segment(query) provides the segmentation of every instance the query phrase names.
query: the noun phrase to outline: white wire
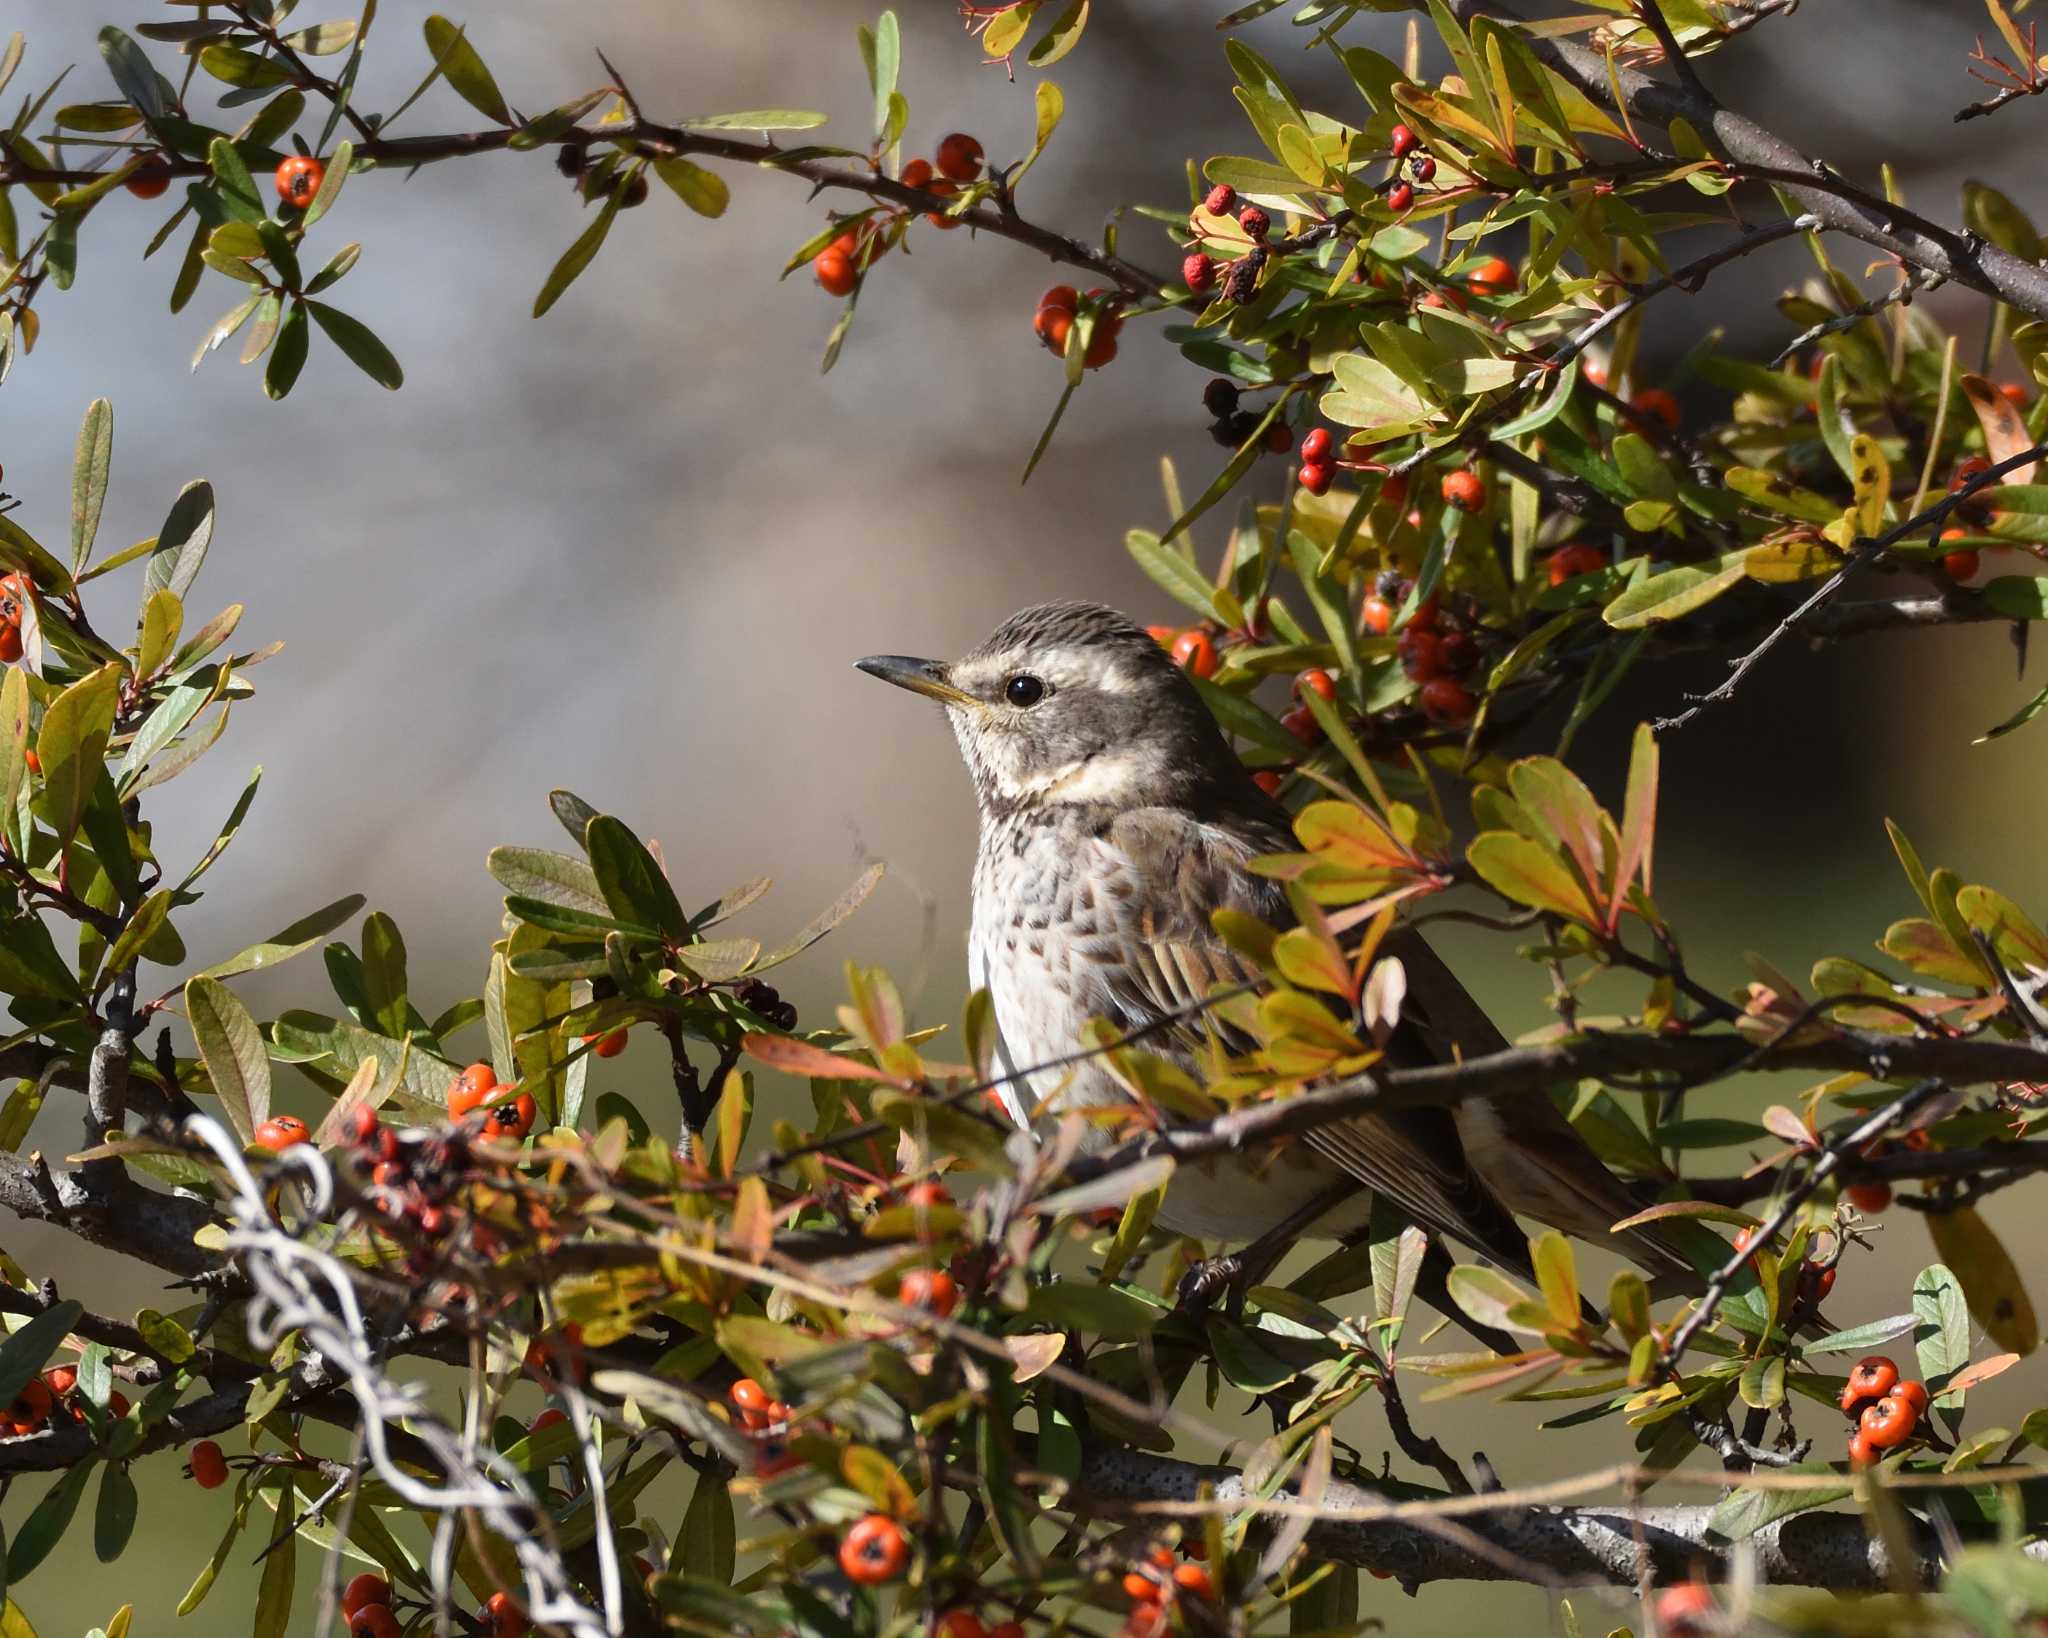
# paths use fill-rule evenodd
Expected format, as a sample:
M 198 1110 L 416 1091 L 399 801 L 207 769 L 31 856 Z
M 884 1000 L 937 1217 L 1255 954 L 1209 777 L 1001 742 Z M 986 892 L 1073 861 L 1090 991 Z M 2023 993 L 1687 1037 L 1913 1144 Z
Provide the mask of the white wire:
M 424 1384 L 394 1382 L 371 1353 L 350 1273 L 329 1253 L 294 1236 L 276 1223 L 235 1139 L 209 1116 L 187 1118 L 184 1130 L 211 1149 L 234 1186 L 227 1245 L 254 1286 L 245 1321 L 254 1345 L 267 1351 L 292 1332 L 346 1377 L 357 1401 L 370 1465 L 398 1496 L 415 1508 L 441 1514 L 431 1562 L 441 1632 L 447 1633 L 457 1514 L 472 1509 L 513 1546 L 524 1575 L 527 1611 L 534 1624 L 561 1626 L 579 1638 L 617 1638 L 622 1629 L 618 1573 L 594 1450 L 582 1440 L 593 1480 L 592 1498 L 606 1614 L 601 1616 L 578 1597 L 555 1551 L 528 1527 L 540 1508 L 522 1473 L 477 1438 L 464 1439 L 426 1408 Z M 334 1208 L 333 1176 L 326 1160 L 310 1143 L 286 1149 L 266 1171 L 301 1173 L 311 1211 L 324 1219 Z M 421 1481 L 392 1461 L 386 1439 L 387 1425 L 396 1423 L 429 1448 L 447 1480 L 440 1487 Z M 568 1390 L 580 1435 L 587 1410 L 572 1385 Z

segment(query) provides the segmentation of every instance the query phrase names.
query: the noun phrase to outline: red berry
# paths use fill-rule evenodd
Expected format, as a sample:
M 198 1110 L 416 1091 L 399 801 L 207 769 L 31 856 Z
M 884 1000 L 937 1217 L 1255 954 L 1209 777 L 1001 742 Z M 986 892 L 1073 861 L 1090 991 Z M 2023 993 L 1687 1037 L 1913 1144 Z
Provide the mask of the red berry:
M 1318 426 L 1310 431 L 1302 438 L 1301 455 L 1304 462 L 1321 463 L 1325 461 L 1331 450 L 1333 439 L 1327 428 Z
M 499 1591 L 493 1593 L 484 1603 L 482 1612 L 489 1622 L 490 1638 L 523 1638 L 531 1628 L 526 1615 L 508 1593 Z
M 257 1146 L 275 1153 L 310 1141 L 310 1132 L 305 1122 L 294 1116 L 282 1115 L 265 1120 L 255 1131 L 254 1141 Z
M 926 189 L 934 177 L 933 164 L 922 158 L 915 158 L 902 165 L 898 179 L 904 186 L 917 189 Z
M 1398 640 L 1397 649 L 1404 671 L 1413 681 L 1424 682 L 1443 674 L 1442 639 L 1417 617 L 1403 632 Z
M 944 137 L 938 145 L 935 158 L 936 168 L 942 175 L 956 182 L 971 182 L 980 176 L 985 152 L 980 142 L 971 135 L 955 132 Z
M 1267 769 L 1255 772 L 1252 776 L 1253 781 L 1266 795 L 1276 797 L 1284 784 L 1283 776 L 1275 770 Z
M 1851 1369 L 1841 1397 L 1842 1407 L 1846 1413 L 1860 1400 L 1880 1398 L 1890 1393 L 1899 1380 L 1899 1373 L 1894 1362 L 1887 1356 L 1866 1356 Z
M 1257 206 L 1247 206 L 1237 214 L 1240 227 L 1249 239 L 1256 243 L 1264 239 L 1270 228 L 1270 216 Z
M 1184 631 L 1174 642 L 1170 651 L 1173 661 L 1195 677 L 1205 680 L 1213 677 L 1218 667 L 1218 660 L 1213 640 L 1204 632 L 1198 629 Z
M 1888 1450 L 1902 1444 L 1913 1434 L 1918 1418 L 1911 1404 L 1895 1397 L 1886 1396 L 1862 1412 L 1857 1433 L 1876 1450 Z
M 761 1384 L 750 1378 L 740 1378 L 728 1391 L 728 1396 L 739 1412 L 742 1420 L 749 1428 L 766 1427 L 771 1419 L 770 1412 L 773 1400 Z
M 1418 181 L 1426 183 L 1432 180 L 1436 172 L 1436 164 L 1432 157 L 1424 155 L 1414 160 L 1410 167 L 1411 175 Z
M 1810 1262 L 1802 1265 L 1797 1284 L 1797 1300 L 1808 1307 L 1817 1307 L 1827 1296 L 1836 1282 L 1837 1270 L 1833 1265 L 1818 1265 Z
M 1923 1382 L 1909 1379 L 1898 1382 L 1890 1391 L 1890 1397 L 1908 1405 L 1913 1411 L 1916 1419 L 1926 1416 L 1931 1403 L 1929 1392 Z
M 70 1394 L 76 1386 L 76 1370 L 71 1367 L 56 1367 L 43 1372 L 43 1380 L 54 1398 L 61 1399 Z
M 1959 582 L 1969 581 L 1977 575 L 1981 566 L 1980 554 L 1975 550 L 1968 549 L 1949 552 L 1942 557 L 1943 569 L 1950 579 Z
M 1847 1446 L 1848 1460 L 1852 1468 L 1859 1469 L 1873 1465 L 1880 1460 L 1880 1453 L 1862 1433 L 1858 1432 L 1851 1437 Z
M 1360 624 L 1363 629 L 1377 635 L 1383 635 L 1390 631 L 1397 611 L 1394 604 L 1384 597 L 1373 593 L 1365 598 L 1361 606 Z
M 367 1105 L 359 1105 L 350 1112 L 347 1123 L 347 1130 L 350 1140 L 357 1145 L 367 1145 L 374 1141 L 382 1126 L 375 1109 Z
M 1499 295 L 1515 291 L 1517 284 L 1517 275 L 1514 266 L 1504 258 L 1493 257 L 1469 274 L 1467 280 L 1468 287 L 1477 295 Z
M 212 1440 L 202 1440 L 191 1447 L 188 1459 L 193 1480 L 200 1488 L 209 1490 L 220 1486 L 228 1477 L 228 1468 L 220 1446 Z
M 1025 1627 L 1019 1622 L 1012 1620 L 999 1623 L 988 1631 L 987 1638 L 1026 1638 Z
M 1397 160 L 1404 158 L 1418 147 L 1420 140 L 1412 129 L 1404 124 L 1396 124 L 1390 133 L 1389 144 L 1391 155 Z
M 127 191 L 136 198 L 147 200 L 162 196 L 169 189 L 171 178 L 169 170 L 158 160 L 154 160 L 140 167 L 124 184 Z
M 1949 485 L 1951 494 L 1960 490 L 1972 480 L 1989 471 L 1993 463 L 1985 456 L 1974 456 L 1964 460 L 1956 467 Z
M 1485 502 L 1484 486 L 1476 473 L 1468 469 L 1459 469 L 1444 476 L 1441 483 L 1442 498 L 1451 507 L 1468 512 L 1480 510 Z
M 1305 461 L 1299 470 L 1298 479 L 1300 486 L 1311 494 L 1319 496 L 1326 493 L 1334 480 L 1335 470 L 1332 465 L 1321 461 Z
M 457 1077 L 459 1083 L 465 1088 L 486 1096 L 498 1084 L 495 1069 L 491 1063 L 484 1061 L 470 1063 Z
M 1670 393 L 1661 388 L 1648 388 L 1639 392 L 1630 400 L 1631 406 L 1639 411 L 1663 421 L 1668 428 L 1674 431 L 1680 426 L 1681 412 L 1677 399 Z
M 1072 310 L 1051 306 L 1041 306 L 1034 318 L 1034 330 L 1048 349 L 1057 355 L 1063 354 L 1074 320 Z
M 1209 1573 L 1201 1564 L 1183 1563 L 1175 1566 L 1171 1572 L 1171 1578 L 1177 1590 L 1205 1599 L 1214 1596 L 1214 1583 Z
M 1322 728 L 1312 712 L 1305 706 L 1297 706 L 1282 714 L 1279 720 L 1282 726 L 1298 741 L 1305 746 L 1314 746 L 1322 739 Z
M 1585 543 L 1575 543 L 1561 548 L 1552 554 L 1547 563 L 1547 575 L 1551 587 L 1559 586 L 1576 577 L 1595 572 L 1606 566 L 1606 558 L 1597 548 Z
M 838 297 L 849 295 L 859 283 L 858 271 L 850 256 L 835 247 L 829 247 L 817 256 L 813 264 L 815 276 L 819 284 L 828 294 Z
M 1420 704 L 1425 716 L 1434 723 L 1450 726 L 1462 725 L 1470 720 L 1477 707 L 1476 697 L 1463 684 L 1449 676 L 1437 676 L 1424 682 L 1419 693 Z
M 1212 215 L 1221 217 L 1229 214 L 1235 206 L 1237 197 L 1233 188 L 1226 184 L 1217 184 L 1209 190 L 1203 201 L 1203 209 Z
M 370 1604 L 362 1607 L 348 1618 L 348 1638 L 400 1638 L 402 1629 L 390 1607 L 384 1604 Z M 493 1638 L 497 1637 L 493 1628 Z
M 928 183 L 924 191 L 942 199 L 954 197 L 958 191 L 957 183 L 950 180 L 936 179 Z M 942 210 L 926 211 L 926 220 L 933 226 L 942 230 L 951 230 L 959 226 L 959 219 Z
M 274 179 L 275 188 L 280 200 L 290 206 L 301 208 L 310 203 L 324 183 L 325 167 L 320 160 L 305 155 L 295 155 L 285 159 L 277 168 Z
M 2030 403 L 2030 395 L 2027 388 L 2021 383 L 2010 381 L 1999 383 L 1997 390 L 2002 397 L 2016 408 L 2024 409 Z M 133 185 L 132 181 L 130 185 L 132 191 Z
M 1851 1204 L 1859 1211 L 1867 1215 L 1874 1215 L 1888 1209 L 1893 1197 L 1893 1192 L 1889 1184 L 1881 1182 L 1851 1184 L 1844 1192 Z
M 896 1298 L 903 1306 L 922 1309 L 942 1318 L 949 1317 L 958 1305 L 959 1288 L 950 1274 L 942 1270 L 914 1269 L 902 1277 Z
M 486 1118 L 484 1132 L 487 1137 L 502 1141 L 515 1141 L 524 1138 L 532 1129 L 537 1119 L 537 1104 L 532 1094 L 522 1094 L 491 1109 Z
M 1148 635 L 1162 647 L 1170 649 L 1180 633 L 1180 628 L 1164 625 L 1151 625 L 1146 628 Z
M 939 1617 L 933 1629 L 934 1638 L 987 1638 L 987 1630 L 975 1612 L 964 1609 L 953 1609 Z
M 1404 180 L 1394 184 L 1387 193 L 1387 204 L 1395 213 L 1406 212 L 1413 203 L 1414 191 L 1411 185 Z
M 585 1036 L 581 1039 L 586 1043 L 595 1043 L 592 1049 L 596 1057 L 607 1059 L 618 1056 L 627 1046 L 627 1029 L 622 1026 L 599 1035 Z
M 894 1579 L 908 1564 L 910 1553 L 909 1544 L 902 1530 L 893 1520 L 882 1514 L 867 1514 L 850 1527 L 839 1548 L 838 1561 L 844 1574 L 857 1585 L 875 1585 Z
M 1216 263 L 1207 254 L 1197 251 L 1185 256 L 1182 266 L 1183 281 L 1193 294 L 1206 294 L 1214 288 L 1216 280 Z
M 1712 1593 L 1704 1586 L 1693 1582 L 1660 1591 L 1655 1606 L 1656 1631 L 1664 1638 L 1703 1638 L 1714 1629 L 1716 1606 Z
M 389 1580 L 375 1572 L 363 1572 L 348 1582 L 341 1596 L 340 1607 L 344 1616 L 353 1616 L 358 1610 L 370 1605 L 390 1605 L 392 1592 Z
M 1303 671 L 1294 679 L 1293 692 L 1297 698 L 1302 698 L 1305 690 L 1314 692 L 1327 702 L 1334 703 L 1336 696 L 1336 686 L 1329 672 L 1321 668 L 1311 668 Z

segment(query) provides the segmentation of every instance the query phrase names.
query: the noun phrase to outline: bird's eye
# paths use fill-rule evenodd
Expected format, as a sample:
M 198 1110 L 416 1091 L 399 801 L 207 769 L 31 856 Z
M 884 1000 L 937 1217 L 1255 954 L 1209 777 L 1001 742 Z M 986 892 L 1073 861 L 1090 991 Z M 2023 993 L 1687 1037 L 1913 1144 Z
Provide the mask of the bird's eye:
M 1042 699 L 1046 692 L 1045 686 L 1039 678 L 1028 674 L 1020 674 L 1009 678 L 1005 685 L 1005 696 L 1009 703 L 1020 708 L 1033 706 Z

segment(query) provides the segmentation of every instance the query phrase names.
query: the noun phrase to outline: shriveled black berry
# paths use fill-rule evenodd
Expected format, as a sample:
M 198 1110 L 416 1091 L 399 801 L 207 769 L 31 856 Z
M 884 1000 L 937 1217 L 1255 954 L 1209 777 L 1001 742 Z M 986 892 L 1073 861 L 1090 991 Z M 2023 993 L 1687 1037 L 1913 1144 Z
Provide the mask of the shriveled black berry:
M 1234 449 L 1239 441 L 1234 434 L 1233 417 L 1223 416 L 1212 422 L 1208 430 L 1213 440 L 1221 446 Z
M 585 145 L 579 142 L 570 142 L 562 145 L 558 148 L 555 161 L 558 170 L 563 176 L 574 179 L 582 173 L 589 161 Z
M 1230 415 L 1237 409 L 1240 391 L 1237 384 L 1226 378 L 1217 377 L 1210 380 L 1205 387 L 1203 395 L 1204 408 L 1213 416 L 1220 418 Z

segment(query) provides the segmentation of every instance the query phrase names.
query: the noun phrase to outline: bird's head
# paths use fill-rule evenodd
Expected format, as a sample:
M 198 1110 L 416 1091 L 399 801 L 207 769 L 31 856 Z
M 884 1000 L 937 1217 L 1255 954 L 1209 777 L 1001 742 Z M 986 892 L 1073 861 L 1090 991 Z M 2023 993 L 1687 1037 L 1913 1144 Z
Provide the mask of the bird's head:
M 1065 602 L 1036 606 L 1017 613 L 962 659 L 944 662 L 878 655 L 855 662 L 860 670 L 943 703 L 973 778 L 983 813 L 1000 814 L 1062 806 L 1125 808 L 1163 803 L 1262 801 L 1185 674 L 1146 631 L 1115 611 L 1096 604 Z

